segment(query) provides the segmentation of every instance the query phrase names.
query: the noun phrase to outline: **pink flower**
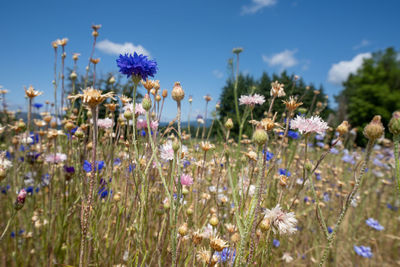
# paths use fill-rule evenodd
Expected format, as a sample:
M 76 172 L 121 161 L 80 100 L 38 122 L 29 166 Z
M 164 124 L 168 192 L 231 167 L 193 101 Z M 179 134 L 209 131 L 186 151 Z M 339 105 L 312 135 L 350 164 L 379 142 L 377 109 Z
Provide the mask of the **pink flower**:
M 252 106 L 257 105 L 255 104 L 262 105 L 265 101 L 265 97 L 261 95 L 257 94 L 253 94 L 255 95 L 248 95 L 250 96 L 242 95 L 239 99 L 240 106 L 241 105 L 247 105 Z
M 145 129 L 147 129 L 147 122 L 145 120 L 141 119 L 140 118 L 137 122 L 137 126 L 138 130 Z
M 142 104 L 140 103 L 136 103 L 135 110 L 135 115 L 139 116 L 140 115 L 144 115 L 146 112 L 142 106 Z M 128 111 L 133 112 L 133 103 L 129 103 L 131 104 L 127 104 L 123 107 L 124 111 Z
M 103 129 L 107 129 L 111 128 L 113 123 L 111 119 L 110 118 L 106 118 L 104 119 L 98 119 L 98 127 Z
M 193 180 L 191 176 L 188 174 L 182 174 L 181 177 L 181 184 L 187 186 L 189 186 L 193 184 Z
M 64 161 L 68 158 L 67 157 L 65 154 L 61 153 L 57 153 L 55 154 L 51 154 L 47 155 L 45 159 L 47 163 L 52 163 L 56 164 Z
M 321 134 L 325 132 L 324 131 L 328 129 L 328 127 L 327 123 L 322 120 L 319 116 L 313 116 L 309 118 L 302 117 L 298 115 L 297 117 L 290 122 L 291 126 L 291 129 L 298 129 L 301 134 L 306 133 L 311 133 L 313 132 Z
M 16 201 L 21 204 L 23 204 L 24 203 L 26 198 L 27 192 L 25 189 L 21 189 L 21 190 L 18 195 L 17 198 L 17 200 Z
M 150 126 L 153 131 L 156 131 L 157 130 L 159 125 L 158 121 L 151 121 Z

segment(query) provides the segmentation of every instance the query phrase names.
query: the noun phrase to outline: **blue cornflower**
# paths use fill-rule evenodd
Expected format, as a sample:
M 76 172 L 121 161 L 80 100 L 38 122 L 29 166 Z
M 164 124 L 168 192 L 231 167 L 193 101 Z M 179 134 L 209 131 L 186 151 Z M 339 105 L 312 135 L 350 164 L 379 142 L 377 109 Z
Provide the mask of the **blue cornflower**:
M 50 183 L 50 178 L 51 178 L 49 174 L 45 174 L 40 178 L 42 179 L 41 184 L 41 186 L 48 186 Z
M 284 169 L 280 168 L 282 169 L 279 169 L 279 175 L 284 175 L 288 177 L 292 176 L 291 175 L 291 174 L 288 170 Z
M 323 147 L 326 145 L 322 142 L 317 142 L 316 144 L 317 146 L 322 148 Z
M 288 133 L 288 137 L 292 138 L 293 139 L 297 139 L 301 136 L 300 135 L 297 131 L 293 131 L 289 130 Z
M 384 227 L 381 225 L 380 225 L 378 221 L 372 218 L 368 218 L 366 221 L 366 224 L 372 228 L 373 228 L 379 231 L 384 230 Z
M 85 160 L 83 165 L 83 169 L 87 172 L 91 172 L 92 171 L 92 167 L 90 162 L 86 160 Z M 105 165 L 104 161 L 96 161 L 97 168 L 95 165 L 95 170 L 96 172 L 98 168 L 99 172 L 104 166 Z
M 272 152 L 266 151 L 267 152 L 264 151 L 262 152 L 266 154 L 266 161 L 268 161 L 272 159 L 274 155 Z
M 273 246 L 275 247 L 279 247 L 280 245 L 280 241 L 275 239 L 273 241 Z
M 343 161 L 347 163 L 353 164 L 354 166 L 355 162 L 354 157 L 349 154 L 345 154 L 342 158 L 342 162 Z
M 324 192 L 323 197 L 324 201 L 327 202 L 330 200 L 329 194 L 326 192 Z
M 330 149 L 330 153 L 334 154 L 338 154 L 339 152 L 339 150 L 333 147 Z
M 64 171 L 69 174 L 73 174 L 75 171 L 74 166 L 70 166 L 64 165 Z
M 154 77 L 157 71 L 157 62 L 153 60 L 149 60 L 147 56 L 140 54 L 139 56 L 136 52 L 132 55 L 130 54 L 120 55 L 116 61 L 121 73 L 127 75 L 128 79 L 132 75 L 141 77 L 145 81 L 149 76 Z
M 33 192 L 33 188 L 34 190 L 33 186 L 27 186 L 29 187 L 25 188 L 26 192 L 32 194 Z
M 33 106 L 37 109 L 39 109 L 43 107 L 43 104 L 39 103 L 34 103 Z
M 140 133 L 141 136 L 144 137 L 146 136 L 146 131 L 145 130 L 141 130 Z
M 13 239 L 15 236 L 15 232 L 13 231 L 12 230 L 11 234 L 10 234 Z
M 354 251 L 359 255 L 366 258 L 371 258 L 373 255 L 371 251 L 371 248 L 370 247 L 360 246 L 355 246 L 354 244 Z
M 134 164 L 130 164 L 129 167 L 129 172 L 132 172 L 136 167 L 136 165 Z
M 331 227 L 327 227 L 328 233 L 332 233 L 333 231 L 333 229 Z
M 316 140 L 320 141 L 324 140 L 324 135 L 319 134 L 318 133 L 315 137 Z
M 389 203 L 387 203 L 387 208 L 388 208 L 393 211 L 397 211 L 398 209 L 398 207 L 394 206 Z
M 106 198 L 109 194 L 112 195 L 112 190 L 109 190 L 105 187 L 103 187 L 99 189 L 98 194 L 101 199 L 102 199 Z
M 319 173 L 315 173 L 316 177 L 316 180 L 319 181 L 321 180 L 321 174 Z
M 121 164 L 121 162 L 122 162 L 120 158 L 116 158 L 115 160 L 114 158 L 114 165 L 118 165 L 117 166 Z
M 215 252 L 216 255 L 219 256 L 219 261 L 221 262 L 225 262 L 229 260 L 233 262 L 235 258 L 236 252 L 237 251 L 230 248 L 225 248 L 220 252 Z
M 185 160 L 183 164 L 184 169 L 185 168 L 191 164 L 190 161 L 186 160 Z

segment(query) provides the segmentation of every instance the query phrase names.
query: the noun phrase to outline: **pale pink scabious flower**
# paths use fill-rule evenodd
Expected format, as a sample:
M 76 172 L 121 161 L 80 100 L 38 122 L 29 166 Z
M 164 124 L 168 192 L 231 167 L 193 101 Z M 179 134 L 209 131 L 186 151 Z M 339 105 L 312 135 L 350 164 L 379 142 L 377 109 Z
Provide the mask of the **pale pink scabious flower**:
M 150 124 L 150 128 L 154 131 L 156 131 L 158 129 L 159 123 L 158 121 L 151 121 Z
M 294 130 L 298 129 L 301 134 L 306 133 L 310 133 L 314 132 L 319 134 L 323 134 L 328 128 L 328 127 L 327 123 L 322 120 L 319 116 L 313 116 L 309 118 L 302 117 L 298 115 L 297 117 L 290 122 L 291 126 L 291 129 L 295 129 Z
M 172 141 L 170 140 L 168 141 L 160 147 L 160 157 L 165 161 L 172 161 L 174 158 L 174 151 L 172 147 Z M 186 146 L 182 145 L 182 151 L 185 155 L 187 152 L 188 151 Z
M 147 129 L 147 122 L 143 119 L 138 119 L 137 124 L 137 128 L 138 130 Z
M 270 209 L 266 209 L 265 213 L 264 218 L 269 220 L 273 228 L 274 233 L 278 232 L 281 234 L 291 234 L 297 231 L 297 228 L 295 227 L 297 223 L 297 218 L 296 220 L 295 215 L 293 212 L 285 213 L 285 212 L 281 210 L 281 208 L 279 204 L 277 204 L 275 208 Z
M 191 176 L 188 174 L 182 174 L 181 177 L 181 184 L 187 186 L 189 186 L 193 184 L 193 180 Z
M 142 104 L 140 103 L 136 103 L 135 108 L 135 114 L 136 116 L 143 115 L 146 113 L 146 112 L 142 106 Z M 132 113 L 133 113 L 133 103 L 130 103 L 126 104 L 123 108 L 124 112 L 128 111 Z
M 45 162 L 51 163 L 55 163 L 55 164 L 63 162 L 67 159 L 67 156 L 65 154 L 61 153 L 54 153 L 56 154 L 51 154 L 47 155 L 45 159 L 47 161 Z
M 245 96 L 247 95 L 242 95 L 239 99 L 239 101 L 240 105 L 244 105 L 255 106 L 256 104 L 261 105 L 265 102 L 265 97 L 261 95 L 257 94 L 253 94 L 255 95 L 251 95 Z
M 104 119 L 98 119 L 98 127 L 102 129 L 107 129 L 111 128 L 113 123 L 111 119 L 110 118 L 106 118 Z
M 137 129 L 139 130 L 143 130 L 141 129 L 147 130 L 147 124 L 146 120 L 140 119 L 137 122 Z M 150 125 L 151 130 L 155 131 L 157 130 L 159 125 L 158 121 L 152 121 L 151 120 Z

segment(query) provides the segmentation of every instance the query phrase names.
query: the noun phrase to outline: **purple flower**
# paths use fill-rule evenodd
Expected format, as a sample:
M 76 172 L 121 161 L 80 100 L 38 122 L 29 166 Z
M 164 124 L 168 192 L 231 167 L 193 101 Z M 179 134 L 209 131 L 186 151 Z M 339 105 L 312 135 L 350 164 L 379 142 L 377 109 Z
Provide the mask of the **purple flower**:
M 280 241 L 275 239 L 273 241 L 273 246 L 275 247 L 279 247 L 280 245 Z
M 133 75 L 141 77 L 145 81 L 149 76 L 154 77 L 157 71 L 157 62 L 153 60 L 149 60 L 147 56 L 140 54 L 139 56 L 136 52 L 132 55 L 130 54 L 120 55 L 116 61 L 121 73 L 127 75 L 128 78 Z
M 373 255 L 371 251 L 371 248 L 370 247 L 360 246 L 355 246 L 354 244 L 354 251 L 359 255 L 366 258 L 371 258 Z
M 372 218 L 370 218 L 366 220 L 366 224 L 372 228 L 374 228 L 374 229 L 379 231 L 384 230 L 384 227 L 381 225 L 380 225 L 378 221 Z

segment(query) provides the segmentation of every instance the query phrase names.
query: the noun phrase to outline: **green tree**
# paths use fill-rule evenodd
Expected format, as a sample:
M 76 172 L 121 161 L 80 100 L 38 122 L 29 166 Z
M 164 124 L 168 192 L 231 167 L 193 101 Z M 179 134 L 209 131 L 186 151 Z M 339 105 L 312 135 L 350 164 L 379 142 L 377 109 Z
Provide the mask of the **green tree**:
M 336 98 L 341 116 L 339 120 L 347 119 L 353 127 L 357 127 L 363 129 L 368 122 L 372 119 L 374 115 L 381 115 L 383 124 L 387 125 L 393 112 L 400 109 L 400 62 L 398 54 L 394 48 L 388 48 L 384 51 L 380 51 L 373 53 L 371 57 L 364 60 L 362 67 L 354 74 L 351 74 L 343 84 L 344 89 Z M 360 133 L 357 140 L 359 144 L 364 144 Z

